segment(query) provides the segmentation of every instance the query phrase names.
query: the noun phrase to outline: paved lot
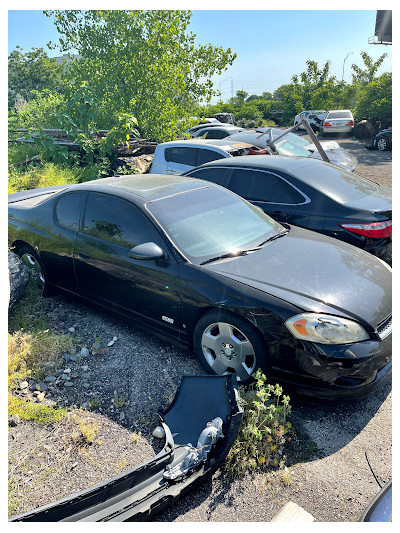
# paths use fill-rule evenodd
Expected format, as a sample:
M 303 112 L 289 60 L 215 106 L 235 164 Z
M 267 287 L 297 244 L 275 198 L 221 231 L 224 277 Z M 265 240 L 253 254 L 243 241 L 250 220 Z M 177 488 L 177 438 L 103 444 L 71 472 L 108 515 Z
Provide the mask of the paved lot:
M 292 397 L 293 414 L 291 420 L 298 436 L 287 451 L 289 475 L 284 478 L 278 474 L 265 474 L 234 481 L 225 477 L 219 472 L 196 491 L 159 516 L 156 521 L 241 521 L 269 521 L 285 502 L 292 500 L 314 516 L 316 520 L 330 522 L 357 521 L 366 505 L 379 489 L 367 461 L 366 455 L 375 474 L 382 484 L 391 479 L 391 383 L 365 400 L 347 402 L 318 402 L 298 397 Z M 147 447 L 152 445 L 151 431 L 156 423 L 155 412 L 169 404 L 183 374 L 201 372 L 193 355 L 178 349 L 113 317 L 73 300 L 59 296 L 49 301 L 50 325 L 62 333 L 72 326 L 76 329 L 77 349 L 93 344 L 94 335 L 101 337 L 104 347 L 116 335 L 119 340 L 102 355 L 91 355 L 86 362 L 88 370 L 84 372 L 78 369 L 74 387 L 59 390 L 54 396 L 60 402 L 77 408 L 95 396 L 99 401 L 99 407 L 96 411 L 97 420 L 104 419 L 106 428 L 111 420 L 114 438 L 108 444 L 108 453 L 117 464 L 118 444 L 118 425 L 126 442 L 126 431 L 141 431 Z M 24 509 L 45 503 L 39 496 L 44 491 L 50 497 L 59 498 L 73 487 L 85 488 L 85 469 L 80 462 L 77 467 L 50 474 L 42 483 L 40 492 L 35 485 L 26 485 L 20 495 L 30 500 Z M 367 151 L 360 142 L 352 139 L 342 139 L 339 143 L 357 157 L 360 163 L 357 172 L 378 182 L 391 185 L 391 152 Z M 90 484 L 104 480 L 111 474 L 100 467 L 101 457 L 94 446 L 90 451 L 92 458 L 99 465 L 91 470 Z M 128 465 L 138 464 L 144 458 L 138 454 L 139 446 L 124 447 Z M 116 392 L 127 400 L 123 408 L 115 409 L 111 401 Z M 14 434 L 26 439 L 29 433 L 19 426 L 13 428 Z M 34 451 L 36 437 L 31 446 Z

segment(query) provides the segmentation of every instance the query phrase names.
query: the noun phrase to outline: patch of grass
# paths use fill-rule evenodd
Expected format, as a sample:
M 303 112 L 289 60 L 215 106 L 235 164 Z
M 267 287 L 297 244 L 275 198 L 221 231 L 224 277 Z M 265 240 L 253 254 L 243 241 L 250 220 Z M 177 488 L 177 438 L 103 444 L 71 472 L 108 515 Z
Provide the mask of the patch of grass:
M 266 383 L 266 377 L 259 369 L 254 376 L 256 380 L 241 396 L 244 410 L 240 432 L 226 459 L 224 466 L 225 471 L 232 475 L 241 475 L 247 472 L 257 472 L 267 467 L 284 468 L 285 460 L 283 449 L 286 440 L 290 439 L 291 423 L 287 421 L 287 416 L 291 410 L 289 403 L 290 398 L 282 394 L 284 390 L 278 385 L 274 386 Z
M 121 408 L 126 402 L 125 397 L 121 395 L 121 396 L 114 394 L 113 403 L 116 408 Z
M 66 417 L 68 409 L 51 407 L 41 404 L 31 402 L 27 400 L 16 397 L 9 393 L 8 398 L 8 409 L 9 415 L 18 415 L 21 420 L 33 421 L 40 425 L 44 425 L 53 424 L 62 420 Z
M 9 172 L 8 189 L 9 194 L 20 191 L 44 187 L 77 183 L 79 179 L 79 173 L 73 168 L 69 168 L 60 164 L 47 162 L 37 166 L 30 166 L 25 169 L 21 167 L 15 168 L 11 168 Z
M 97 397 L 93 397 L 89 402 L 89 407 L 94 408 L 92 409 L 97 409 L 99 407 L 100 403 L 100 399 Z
M 8 164 L 13 165 L 24 161 L 34 156 L 39 154 L 39 148 L 35 145 L 24 143 L 8 143 Z

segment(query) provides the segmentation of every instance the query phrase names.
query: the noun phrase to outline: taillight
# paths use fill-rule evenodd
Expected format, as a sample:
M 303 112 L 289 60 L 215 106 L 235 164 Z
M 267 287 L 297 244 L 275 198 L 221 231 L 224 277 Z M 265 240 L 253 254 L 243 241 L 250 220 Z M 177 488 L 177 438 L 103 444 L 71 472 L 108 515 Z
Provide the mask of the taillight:
M 351 120 L 347 122 L 346 125 L 347 126 L 353 126 L 354 125 L 354 121 L 352 120 Z
M 327 122 L 325 122 L 324 125 L 324 127 L 330 127 L 333 125 L 331 123 Z
M 340 224 L 340 226 L 354 233 L 366 236 L 372 238 L 384 238 L 392 236 L 392 220 L 377 222 L 372 223 L 350 224 Z

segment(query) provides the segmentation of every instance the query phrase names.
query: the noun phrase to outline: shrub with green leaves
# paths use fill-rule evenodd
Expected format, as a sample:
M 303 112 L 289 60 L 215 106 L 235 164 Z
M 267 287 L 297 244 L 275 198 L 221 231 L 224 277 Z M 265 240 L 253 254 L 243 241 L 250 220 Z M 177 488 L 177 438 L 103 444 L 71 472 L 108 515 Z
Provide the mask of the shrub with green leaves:
M 259 369 L 254 375 L 256 381 L 245 392 L 241 394 L 244 410 L 240 432 L 225 461 L 224 470 L 233 475 L 239 475 L 249 472 L 254 472 L 267 467 L 283 467 L 285 460 L 283 452 L 285 442 L 291 439 L 290 432 L 292 425 L 287 419 L 291 410 L 289 396 L 283 394 L 283 389 L 279 384 L 271 385 L 266 382 L 266 377 Z

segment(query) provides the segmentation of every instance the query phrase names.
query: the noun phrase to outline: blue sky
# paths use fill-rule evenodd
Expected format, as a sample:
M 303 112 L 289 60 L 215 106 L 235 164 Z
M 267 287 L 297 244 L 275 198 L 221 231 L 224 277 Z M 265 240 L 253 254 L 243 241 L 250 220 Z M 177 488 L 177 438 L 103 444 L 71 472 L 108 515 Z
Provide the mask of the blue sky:
M 365 51 L 375 59 L 385 52 L 389 53 L 381 68 L 380 73 L 392 71 L 392 46 L 368 45 L 368 38 L 374 35 L 376 10 L 305 10 L 265 11 L 239 10 L 194 10 L 189 29 L 196 34 L 198 43 L 208 43 L 225 48 L 229 47 L 237 53 L 237 58 L 231 67 L 219 77 L 215 75 L 213 79 L 216 90 L 220 88 L 224 101 L 230 97 L 233 83 L 233 93 L 242 88 L 250 94 L 260 94 L 264 91 L 273 91 L 281 85 L 290 82 L 291 76 L 305 70 L 307 59 L 314 59 L 322 66 L 326 60 L 330 60 L 332 74 L 342 79 L 344 58 L 351 52 L 345 63 L 344 80 L 351 81 L 351 63 L 362 65 L 360 52 Z M 45 47 L 49 41 L 57 41 L 57 32 L 51 20 L 38 10 L 32 11 L 8 11 L 8 38 L 9 52 L 19 45 L 27 51 L 34 47 Z M 54 51 L 48 51 L 49 55 L 60 55 Z

